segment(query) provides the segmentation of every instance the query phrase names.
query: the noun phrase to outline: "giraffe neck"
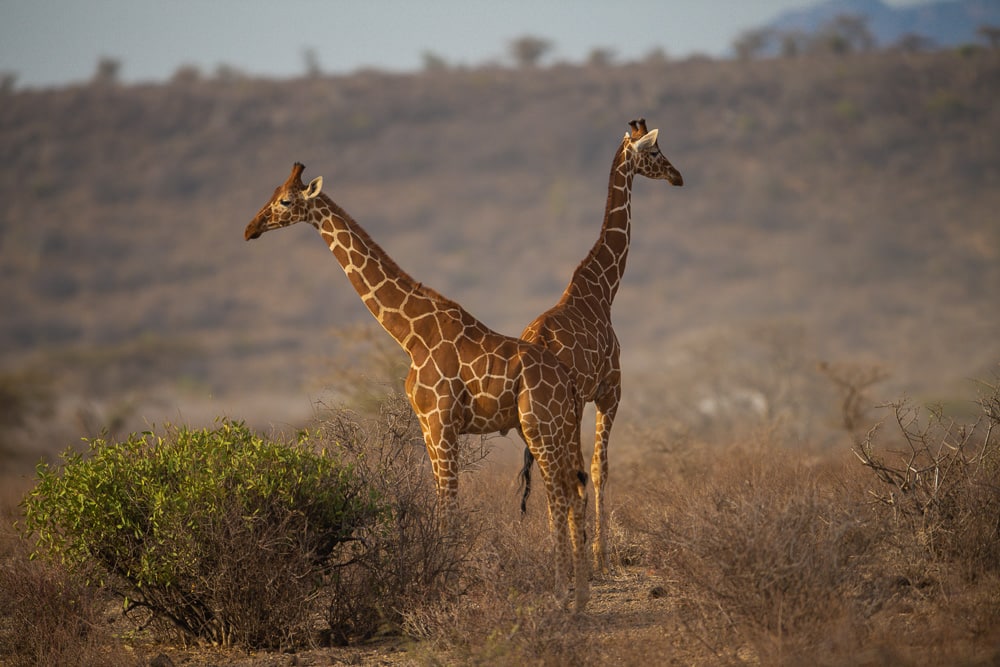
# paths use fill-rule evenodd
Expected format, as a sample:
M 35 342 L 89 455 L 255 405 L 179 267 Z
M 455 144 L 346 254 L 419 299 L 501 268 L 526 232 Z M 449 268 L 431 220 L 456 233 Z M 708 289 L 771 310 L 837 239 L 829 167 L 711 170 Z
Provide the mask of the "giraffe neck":
M 420 336 L 414 336 L 414 319 L 425 314 L 459 307 L 435 291 L 416 281 L 396 264 L 393 260 L 352 217 L 322 192 L 315 200 L 309 221 L 320 233 L 339 263 L 364 304 L 387 332 L 412 356 L 414 346 L 420 345 Z
M 630 226 L 631 218 L 630 203 L 634 169 L 627 155 L 628 138 L 619 146 L 610 174 L 606 207 L 601 231 L 595 244 L 576 270 L 566 293 L 599 299 L 609 309 L 620 285 L 625 269 L 630 240 Z

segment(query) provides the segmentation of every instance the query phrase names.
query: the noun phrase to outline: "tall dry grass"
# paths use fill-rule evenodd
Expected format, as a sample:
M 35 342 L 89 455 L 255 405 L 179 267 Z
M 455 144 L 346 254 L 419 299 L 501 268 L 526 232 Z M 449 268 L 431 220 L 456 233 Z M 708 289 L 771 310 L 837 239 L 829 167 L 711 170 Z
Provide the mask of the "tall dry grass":
M 121 667 L 141 665 L 141 658 L 125 647 L 109 627 L 107 610 L 112 603 L 109 596 L 85 584 L 81 577 L 72 576 L 53 565 L 28 559 L 29 547 L 17 534 L 15 523 L 19 517 L 18 504 L 27 487 L 22 480 L 7 480 L 0 496 L 0 664 L 11 667 L 29 667 L 37 665 L 65 665 L 69 667 L 85 667 L 93 665 Z
M 391 636 L 405 649 L 400 662 L 429 665 L 448 664 L 514 665 L 683 664 L 720 665 L 993 664 L 1000 659 L 1000 571 L 995 564 L 996 515 L 960 512 L 960 536 L 942 514 L 934 518 L 935 542 L 883 501 L 886 482 L 853 454 L 847 433 L 840 448 L 815 449 L 782 441 L 782 429 L 764 429 L 712 443 L 689 436 L 670 443 L 659 442 L 652 421 L 640 439 L 646 448 L 640 464 L 615 466 L 611 491 L 611 574 L 594 582 L 594 598 L 585 615 L 560 612 L 551 596 L 551 546 L 543 503 L 534 502 L 525 518 L 518 515 L 516 467 L 498 465 L 471 440 L 460 486 L 460 517 L 452 532 L 440 533 L 433 510 L 433 486 L 418 434 L 401 400 L 372 419 L 345 418 L 345 412 L 322 417 L 322 438 L 357 443 L 356 460 L 384 493 L 397 497 L 393 529 L 365 536 L 373 550 L 350 565 L 329 605 L 326 624 L 354 630 L 326 637 L 328 644 Z M 46 650 L 96 651 L 89 641 L 127 662 L 129 639 L 65 624 L 37 647 L 12 643 L 16 628 L 7 620 L 1 642 L 12 664 L 29 664 Z M 15 585 L 0 587 L 4 611 L 58 618 L 71 613 L 59 589 L 34 582 L 46 593 L 34 600 Z M 968 510 L 996 497 L 995 478 L 961 477 L 970 493 L 954 495 L 952 503 Z M 887 463 L 906 436 L 887 427 L 870 442 L 872 454 Z M 3 555 L 5 584 L 31 566 L 8 542 Z M 957 537 L 947 549 L 939 548 L 949 530 Z M 977 447 L 995 462 L 995 446 Z M 978 437 L 997 434 L 980 428 Z M 979 470 L 993 470 L 985 459 Z
M 989 385 L 969 423 L 942 416 L 941 410 L 891 407 L 887 427 L 863 440 L 858 459 L 851 451 L 852 439 L 846 432 L 840 448 L 821 450 L 785 446 L 772 432 L 764 431 L 729 444 L 689 442 L 684 449 L 663 449 L 637 469 L 618 519 L 640 536 L 646 564 L 662 572 L 677 607 L 662 620 L 719 663 L 817 664 L 982 664 L 1000 658 L 1000 534 L 996 511 L 1000 490 L 995 472 L 1000 456 L 996 385 Z

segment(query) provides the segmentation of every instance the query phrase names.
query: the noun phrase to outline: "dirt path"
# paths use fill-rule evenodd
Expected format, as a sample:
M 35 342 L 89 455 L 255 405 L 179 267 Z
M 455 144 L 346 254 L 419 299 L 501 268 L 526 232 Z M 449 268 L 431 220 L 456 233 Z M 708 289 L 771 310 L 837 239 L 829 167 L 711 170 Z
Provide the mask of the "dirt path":
M 665 645 L 666 634 L 677 635 L 676 628 L 671 618 L 673 605 L 669 596 L 667 583 L 655 573 L 640 567 L 630 567 L 593 582 L 591 601 L 584 616 L 575 621 L 584 626 L 596 645 L 608 647 L 619 646 Z M 326 665 L 377 666 L 393 666 L 438 664 L 449 659 L 447 654 L 399 637 L 378 639 L 360 646 L 322 648 L 288 653 L 263 652 L 248 654 L 209 648 L 180 649 L 173 647 L 163 647 L 161 658 L 153 650 L 154 665 L 164 667 L 229 665 L 233 667 L 301 667 Z M 664 656 L 663 664 L 671 664 L 671 660 Z

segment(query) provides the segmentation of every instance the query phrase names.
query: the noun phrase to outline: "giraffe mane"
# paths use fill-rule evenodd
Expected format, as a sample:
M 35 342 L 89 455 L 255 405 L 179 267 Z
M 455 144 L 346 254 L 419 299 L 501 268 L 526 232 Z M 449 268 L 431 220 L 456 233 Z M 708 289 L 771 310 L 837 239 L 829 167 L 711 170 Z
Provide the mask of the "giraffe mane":
M 361 237 L 366 244 L 375 249 L 381 254 L 383 264 L 418 293 L 430 299 L 446 304 L 451 307 L 465 311 L 458 303 L 416 280 L 398 265 L 395 261 L 368 233 L 354 218 L 329 197 L 324 191 L 318 195 L 334 213 L 347 222 L 357 236 Z
M 320 196 L 336 215 L 348 222 L 356 234 L 363 238 L 366 243 L 379 251 L 384 258 L 384 263 L 403 280 L 412 286 L 415 291 L 428 298 L 459 308 L 459 304 L 441 294 L 435 290 L 414 279 L 393 260 L 356 220 L 326 194 L 321 192 Z M 306 168 L 303 163 L 296 161 L 293 165 L 290 176 L 282 187 L 290 189 L 294 188 L 300 191 L 306 188 L 300 177 Z
M 626 133 L 617 151 L 615 160 L 613 161 L 608 180 L 608 189 L 604 217 L 602 225 L 602 234 L 610 218 L 614 188 L 614 175 L 620 166 L 624 156 L 627 144 L 630 140 L 630 136 Z M 584 267 L 594 260 L 601 247 L 600 239 L 591 248 L 587 255 L 578 265 L 574 271 L 571 284 L 575 282 L 578 275 Z M 633 120 L 630 125 L 637 122 Z

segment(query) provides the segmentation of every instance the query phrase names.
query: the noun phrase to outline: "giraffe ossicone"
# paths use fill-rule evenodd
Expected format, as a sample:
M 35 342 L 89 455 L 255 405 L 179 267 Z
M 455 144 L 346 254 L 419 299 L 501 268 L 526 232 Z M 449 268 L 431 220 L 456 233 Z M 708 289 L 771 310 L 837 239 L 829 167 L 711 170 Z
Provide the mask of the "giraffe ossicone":
M 605 487 L 608 476 L 608 448 L 611 430 L 621 397 L 620 344 L 611 322 L 611 307 L 624 273 L 631 236 L 631 192 L 634 176 L 665 180 L 675 186 L 683 186 L 683 178 L 658 147 L 658 129 L 647 130 L 645 118 L 629 121 L 630 131 L 626 133 L 614 155 L 609 180 L 607 201 L 601 230 L 597 241 L 576 269 L 558 303 L 530 323 L 520 335 L 523 339 L 544 345 L 554 353 L 567 368 L 585 402 L 594 402 L 596 409 L 595 446 L 591 464 L 591 472 L 595 493 L 595 527 L 593 541 L 594 565 L 600 572 L 607 569 L 607 512 L 605 500 Z M 530 487 L 530 471 L 532 460 L 530 448 L 525 450 L 524 489 L 521 506 L 523 512 Z
M 467 433 L 485 433 L 518 428 L 540 467 L 548 500 L 549 526 L 554 538 L 554 563 L 557 599 L 563 607 L 569 605 L 571 573 L 575 611 L 583 611 L 589 597 L 590 564 L 586 552 L 587 483 L 579 436 L 582 401 L 569 375 L 554 354 L 542 346 L 494 332 L 455 302 L 414 280 L 394 262 L 355 220 L 322 191 L 322 177 L 314 178 L 307 186 L 300 181 L 304 166 L 296 162 L 290 175 L 246 227 L 245 239 L 254 239 L 266 232 L 305 221 L 317 229 L 367 308 L 411 358 L 405 390 L 419 421 L 436 483 L 439 501 L 445 514 L 455 511 L 458 486 L 458 436 Z

